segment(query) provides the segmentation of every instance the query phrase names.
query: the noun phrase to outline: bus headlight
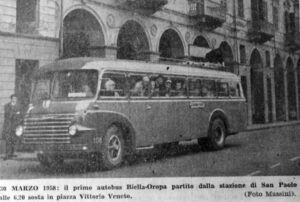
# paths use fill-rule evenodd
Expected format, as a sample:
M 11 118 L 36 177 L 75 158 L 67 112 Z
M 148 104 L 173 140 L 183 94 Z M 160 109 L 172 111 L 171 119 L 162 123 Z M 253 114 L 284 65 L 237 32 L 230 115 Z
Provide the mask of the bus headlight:
M 24 131 L 24 127 L 21 125 L 17 127 L 15 132 L 16 136 L 21 137 L 22 136 Z
M 71 125 L 69 128 L 69 134 L 72 136 L 76 135 L 77 131 L 77 125 Z

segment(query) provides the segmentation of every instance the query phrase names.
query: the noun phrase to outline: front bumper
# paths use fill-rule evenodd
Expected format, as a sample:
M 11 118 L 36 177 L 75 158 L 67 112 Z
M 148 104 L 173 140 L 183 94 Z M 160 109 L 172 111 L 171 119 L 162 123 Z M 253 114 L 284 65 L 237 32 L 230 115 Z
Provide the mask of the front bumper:
M 48 142 L 26 143 L 26 142 L 23 144 L 30 145 L 36 151 L 39 153 L 50 154 L 54 154 L 67 157 L 76 157 L 80 155 L 91 153 L 99 151 L 99 150 L 101 146 L 101 138 L 96 137 L 96 133 L 94 131 L 90 131 L 88 132 L 81 132 L 76 135 L 75 136 L 70 138 L 70 143 L 46 143 Z

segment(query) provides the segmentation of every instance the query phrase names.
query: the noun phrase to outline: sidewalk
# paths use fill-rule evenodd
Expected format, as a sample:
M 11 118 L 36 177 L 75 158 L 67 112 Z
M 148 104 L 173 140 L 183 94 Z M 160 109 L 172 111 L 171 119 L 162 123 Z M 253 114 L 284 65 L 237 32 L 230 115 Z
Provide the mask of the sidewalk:
M 265 129 L 281 127 L 297 125 L 299 124 L 300 126 L 300 122 L 298 119 L 297 121 L 281 122 L 272 123 L 264 124 L 256 124 L 248 126 L 247 127 L 246 131 L 251 131 Z

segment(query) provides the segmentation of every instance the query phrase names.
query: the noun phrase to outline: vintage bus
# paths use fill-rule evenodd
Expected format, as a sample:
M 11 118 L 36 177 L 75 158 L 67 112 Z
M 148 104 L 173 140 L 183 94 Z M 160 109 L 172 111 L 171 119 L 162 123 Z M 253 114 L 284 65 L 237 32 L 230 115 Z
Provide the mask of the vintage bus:
M 30 106 L 24 120 L 23 124 L 16 129 L 16 134 L 21 137 L 24 143 L 33 146 L 38 153 L 38 159 L 42 165 L 49 166 L 53 164 L 61 164 L 65 158 L 81 157 L 99 161 L 104 168 L 109 169 L 119 166 L 126 157 L 141 149 L 152 148 L 157 145 L 176 143 L 183 141 L 196 140 L 207 140 L 212 149 L 223 149 L 227 136 L 244 130 L 246 125 L 246 103 L 238 76 L 231 73 L 186 65 L 161 64 L 157 63 L 119 60 L 108 60 L 96 58 L 75 58 L 71 59 L 60 60 L 40 68 L 36 73 Z

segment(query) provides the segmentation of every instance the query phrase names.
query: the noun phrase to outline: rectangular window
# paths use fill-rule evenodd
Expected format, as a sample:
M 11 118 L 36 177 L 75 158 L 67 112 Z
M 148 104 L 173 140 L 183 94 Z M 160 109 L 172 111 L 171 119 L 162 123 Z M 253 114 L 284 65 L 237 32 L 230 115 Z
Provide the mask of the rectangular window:
M 200 97 L 201 95 L 201 81 L 200 79 L 192 78 L 190 78 L 188 83 L 189 87 L 188 86 L 189 90 L 189 96 L 192 97 Z
M 138 75 L 133 74 L 129 75 L 129 86 L 130 96 L 133 98 L 147 98 L 149 95 L 149 84 L 150 80 L 148 76 L 146 75 Z
M 247 60 L 246 62 L 246 47 L 244 45 L 240 45 L 240 63 L 242 64 L 246 64 Z
M 244 17 L 244 0 L 238 0 L 237 4 L 238 2 L 238 16 L 242 18 Z
M 222 97 L 227 97 L 229 96 L 228 83 L 226 82 L 222 82 L 218 81 L 217 80 L 216 85 L 217 96 Z
M 127 95 L 126 91 L 128 84 L 127 86 L 125 74 L 119 73 L 105 73 L 102 78 L 101 88 L 100 93 L 100 97 L 119 98 L 125 98 Z
M 185 78 L 173 77 L 174 78 L 170 78 L 171 84 L 171 89 L 170 96 L 172 97 L 176 97 L 183 98 L 187 96 L 187 90 L 185 82 Z
M 266 1 L 262 1 L 262 8 L 261 9 L 263 10 L 261 10 L 263 18 L 263 20 L 268 21 L 268 5 Z
M 265 52 L 266 60 L 266 66 L 269 67 L 271 66 L 270 56 L 270 52 L 268 51 Z
M 260 20 L 267 21 L 268 21 L 268 5 L 266 1 L 262 0 L 258 0 L 257 5 L 254 5 L 253 8 L 255 8 L 255 12 L 259 12 L 257 13 L 258 15 Z
M 60 71 L 54 74 L 53 84 L 53 88 L 52 92 L 53 98 L 58 99 L 80 99 L 91 98 L 95 97 L 97 88 L 98 80 L 98 72 L 94 70 L 71 70 L 69 71 Z
M 149 93 L 151 97 L 178 97 L 182 98 L 187 97 L 187 91 L 185 82 L 185 78 L 169 76 L 167 75 L 160 75 L 156 76 L 151 76 Z
M 229 82 L 229 89 L 230 97 L 236 98 L 234 97 L 240 97 L 241 95 L 240 89 L 239 88 L 239 84 L 235 82 Z
M 273 8 L 273 23 L 276 30 L 278 30 L 279 26 L 278 27 L 279 23 L 278 9 L 275 5 Z
M 202 80 L 201 82 L 202 86 L 201 91 L 201 96 L 204 97 L 215 97 L 216 95 L 216 88 L 215 81 L 213 80 Z
M 17 0 L 16 11 L 16 32 L 20 33 L 29 34 L 37 34 L 38 20 L 38 0 Z

